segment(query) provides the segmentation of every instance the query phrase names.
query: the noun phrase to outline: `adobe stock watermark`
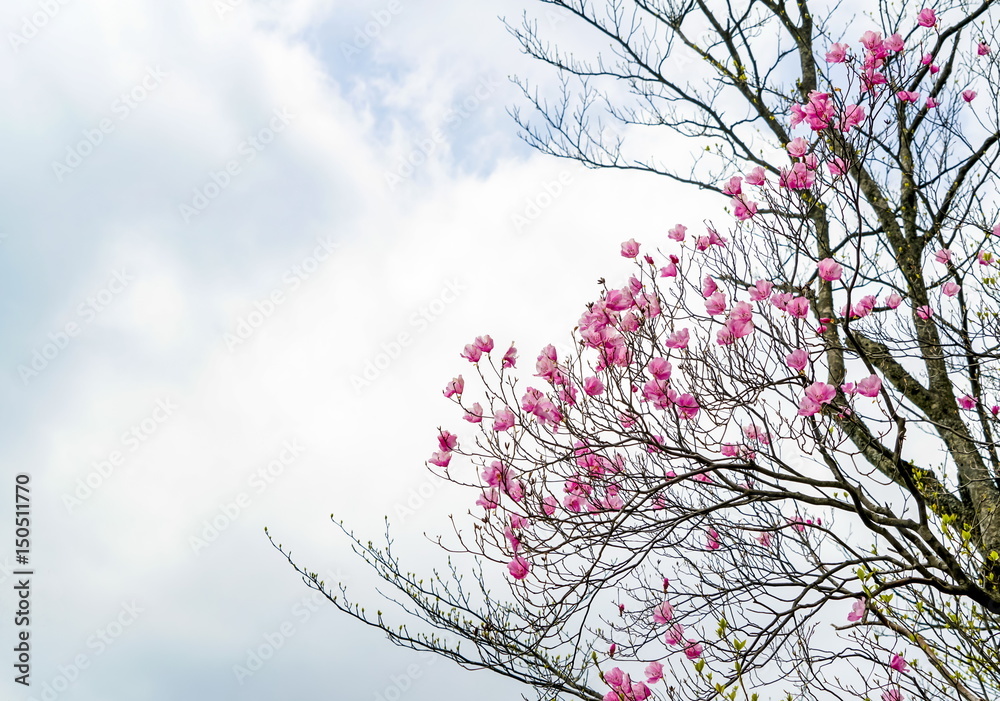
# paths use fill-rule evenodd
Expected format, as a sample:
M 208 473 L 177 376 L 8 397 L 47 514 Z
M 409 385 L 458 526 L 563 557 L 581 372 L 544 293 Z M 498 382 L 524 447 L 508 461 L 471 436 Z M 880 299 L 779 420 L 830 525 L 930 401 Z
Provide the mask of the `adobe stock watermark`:
M 185 224 L 189 225 L 192 219 L 202 213 L 223 193 L 251 162 L 273 142 L 278 134 L 282 133 L 296 116 L 283 107 L 273 109 L 273 115 L 265 126 L 256 131 L 253 135 L 241 141 L 232 157 L 218 170 L 210 170 L 203 185 L 193 188 L 191 201 L 178 204 L 179 213 Z
M 403 5 L 399 0 L 391 0 L 381 9 L 373 10 L 370 14 L 371 20 L 355 27 L 351 42 L 341 42 L 340 49 L 345 59 L 353 63 L 357 56 L 381 35 L 382 31 L 390 25 L 395 17 L 402 13 Z
M 45 342 L 33 349 L 30 361 L 18 365 L 16 370 L 24 386 L 28 385 L 32 379 L 48 368 L 83 330 L 96 319 L 98 315 L 109 307 L 116 297 L 125 291 L 134 278 L 124 268 L 114 271 L 105 285 L 78 305 L 76 312 L 78 321 L 69 321 L 61 328 L 49 333 Z
M 245 0 L 214 0 L 213 6 L 220 20 L 225 18 L 231 12 L 238 8 L 250 4 Z M 287 6 L 287 1 L 279 0 L 271 0 L 265 3 L 260 0 L 255 0 L 253 4 L 258 5 L 266 4 L 271 11 L 283 9 Z
M 261 634 L 262 642 L 246 649 L 242 662 L 233 665 L 232 670 L 238 685 L 243 686 L 247 680 L 262 669 L 265 665 L 286 642 L 298 632 L 299 628 L 310 620 L 319 612 L 326 597 L 316 590 L 311 595 L 303 597 L 292 606 L 289 617 L 272 630 Z M 334 582 L 347 583 L 352 578 L 338 570 L 326 574 L 324 579 Z
M 58 672 L 56 676 L 41 685 L 39 696 L 29 696 L 26 701 L 55 701 L 71 687 L 90 667 L 95 658 L 103 654 L 133 625 L 145 609 L 137 605 L 134 599 L 129 602 L 122 602 L 118 614 L 107 624 L 96 629 L 85 641 L 86 649 L 91 652 L 82 652 L 76 655 L 72 661 L 65 665 L 58 665 Z
M 8 558 L 4 558 L 2 563 L 0 563 L 0 584 L 4 583 L 9 578 L 14 574 L 14 567 Z
M 380 691 L 374 692 L 374 701 L 399 701 L 406 692 L 410 690 L 423 675 L 425 670 L 436 663 L 438 658 L 434 653 L 426 652 L 423 656 L 420 664 L 415 663 L 409 664 L 402 673 L 389 675 L 389 684 Z
M 432 473 L 427 473 L 426 478 L 417 486 L 409 489 L 405 500 L 397 501 L 394 507 L 394 513 L 397 525 L 402 525 L 409 517 L 413 516 L 431 500 L 446 481 Z
M 511 222 L 516 232 L 520 234 L 560 197 L 566 190 L 573 180 L 572 174 L 568 171 L 562 171 L 555 180 L 548 181 L 543 184 L 540 192 L 525 199 L 524 205 L 521 210 L 511 215 Z
M 417 171 L 439 147 L 448 143 L 445 131 L 455 128 L 477 111 L 496 91 L 502 84 L 491 77 L 483 77 L 469 95 L 459 103 L 451 107 L 446 114 L 444 120 L 445 126 L 444 130 L 437 128 L 427 137 L 414 144 L 410 151 L 399 159 L 394 168 L 383 173 L 389 192 L 394 191 L 396 187 L 413 176 Z
M 81 130 L 83 138 L 74 144 L 66 147 L 65 159 L 52 161 L 52 168 L 58 182 L 62 182 L 64 178 L 81 165 L 105 141 L 105 137 L 115 131 L 118 125 L 128 119 L 135 109 L 147 100 L 150 94 L 162 85 L 168 75 L 158 65 L 151 67 L 147 66 L 146 73 L 132 88 L 120 94 L 110 105 L 111 116 L 102 117 L 93 128 Z
M 22 17 L 18 31 L 8 33 L 8 39 L 15 54 L 19 52 L 20 48 L 26 45 L 37 36 L 42 29 L 47 26 L 70 0 L 41 0 L 38 4 L 39 9 L 30 15 Z
M 198 535 L 189 536 L 189 544 L 196 556 L 215 541 L 254 503 L 250 491 L 258 495 L 262 493 L 298 459 L 303 450 L 297 439 L 293 438 L 284 442 L 276 457 L 252 473 L 247 480 L 248 490 L 241 491 L 231 500 L 219 505 L 216 514 L 202 521 L 203 528 Z
M 408 347 L 436 321 L 442 316 L 447 308 L 458 299 L 460 295 L 468 289 L 458 278 L 447 281 L 439 294 L 428 303 L 421 306 L 408 317 L 408 324 L 414 330 L 400 332 L 392 341 L 382 343 L 378 352 L 366 362 L 360 372 L 351 375 L 350 382 L 357 395 L 370 386 L 400 357 L 404 349 Z
M 72 490 L 62 493 L 63 504 L 70 515 L 103 486 L 116 470 L 125 465 L 127 455 L 136 453 L 142 445 L 153 436 L 178 408 L 170 398 L 157 398 L 153 409 L 148 415 L 121 434 L 119 441 L 121 447 L 110 450 L 104 459 L 91 462 L 89 472 L 82 477 L 78 477 Z
M 331 254 L 339 248 L 339 244 L 326 237 L 317 237 L 317 244 L 311 253 L 283 273 L 279 284 L 263 297 L 253 301 L 253 309 L 244 316 L 238 318 L 231 332 L 227 331 L 223 335 L 223 340 L 231 355 L 239 347 L 246 343 L 263 323 L 275 313 L 278 307 L 286 301 L 291 293 L 295 292 L 307 279 L 319 269 L 320 265 L 328 260 Z

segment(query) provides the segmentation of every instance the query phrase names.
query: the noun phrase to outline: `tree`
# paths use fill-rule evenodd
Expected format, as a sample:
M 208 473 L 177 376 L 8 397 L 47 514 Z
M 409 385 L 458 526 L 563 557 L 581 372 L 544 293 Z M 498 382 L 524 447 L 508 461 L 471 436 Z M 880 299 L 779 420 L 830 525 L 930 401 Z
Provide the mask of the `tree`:
M 405 570 L 391 549 L 365 544 L 342 525 L 358 553 L 402 595 L 398 602 L 423 625 L 415 630 L 370 614 L 290 560 L 309 586 L 323 591 L 338 609 L 384 630 L 394 642 L 521 680 L 542 699 L 883 698 L 993 699 L 1000 696 L 1000 485 L 996 247 L 1000 238 L 993 169 L 1000 155 L 994 3 L 944 2 L 933 9 L 883 3 L 858 20 L 836 5 L 822 21 L 806 1 L 749 0 L 745 2 L 541 0 L 588 29 L 604 47 L 589 60 L 552 47 L 529 18 L 509 29 L 530 55 L 553 66 L 563 78 L 561 96 L 552 104 L 522 82 L 533 114 L 512 113 L 530 144 L 545 152 L 596 167 L 639 169 L 720 194 L 729 204 L 726 227 L 677 224 L 659 241 L 621 244 L 634 273 L 620 285 L 605 283 L 582 315 L 570 354 L 543 348 L 530 388 L 517 378 L 516 349 L 501 354 L 488 335 L 463 350 L 483 387 L 469 392 L 460 374 L 444 390 L 479 431 L 471 443 L 442 428 L 429 468 L 478 497 L 468 519 L 443 546 L 470 558 L 473 570 L 423 578 Z M 661 128 L 690 139 L 693 160 L 683 168 L 627 153 L 644 130 Z M 504 596 L 491 584 L 502 571 Z

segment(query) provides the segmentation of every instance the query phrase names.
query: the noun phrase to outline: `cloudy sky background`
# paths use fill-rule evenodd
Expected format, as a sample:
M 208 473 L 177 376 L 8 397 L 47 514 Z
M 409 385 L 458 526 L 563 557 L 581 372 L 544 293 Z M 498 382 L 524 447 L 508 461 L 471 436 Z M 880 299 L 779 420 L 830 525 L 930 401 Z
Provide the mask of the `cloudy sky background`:
M 521 689 L 489 672 L 472 673 L 395 648 L 380 635 L 318 602 L 266 540 L 264 526 L 309 569 L 346 580 L 359 601 L 377 604 L 368 575 L 328 519 L 333 512 L 364 538 L 379 539 L 388 514 L 410 569 L 428 568 L 435 555 L 420 534 L 447 531 L 447 513 L 464 514 L 472 499 L 429 484 L 422 463 L 434 449 L 436 426 L 463 427 L 440 389 L 464 367 L 458 351 L 476 335 L 491 333 L 500 346 L 516 340 L 526 366 L 548 341 L 564 341 L 601 275 L 615 279 L 629 270 L 616 251 L 621 240 L 662 241 L 668 226 L 707 217 L 692 194 L 650 177 L 591 171 L 534 153 L 521 142 L 506 109 L 520 103 L 511 73 L 555 85 L 554 75 L 523 57 L 497 17 L 518 18 L 527 1 L 350 0 L 59 2 L 9 0 L 0 13 L 5 42 L 0 68 L 5 156 L 0 171 L 0 298 L 4 469 L 0 522 L 11 524 L 14 472 L 30 473 L 33 517 L 32 688 L 12 683 L 13 529 L 0 534 L 3 674 L 0 697 L 16 699 L 374 699 L 396 685 L 411 701 L 450 698 L 510 699 Z M 259 670 L 239 680 L 233 670 L 283 628 L 293 632 Z M 204 548 L 191 541 L 235 503 L 239 516 Z M 244 339 L 255 309 L 272 310 Z M 567 31 L 542 11 L 540 28 Z M 109 459 L 119 462 L 105 479 L 95 473 Z

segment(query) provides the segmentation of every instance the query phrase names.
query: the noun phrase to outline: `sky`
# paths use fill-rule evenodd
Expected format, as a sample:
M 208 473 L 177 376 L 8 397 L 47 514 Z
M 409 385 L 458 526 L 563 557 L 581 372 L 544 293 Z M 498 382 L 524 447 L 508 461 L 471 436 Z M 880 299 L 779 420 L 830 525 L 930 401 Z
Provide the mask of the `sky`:
M 501 346 L 515 340 L 529 365 L 544 344 L 564 342 L 600 277 L 621 278 L 630 269 L 617 252 L 621 241 L 662 239 L 670 225 L 704 219 L 703 200 L 652 176 L 590 170 L 534 152 L 520 140 L 508 110 L 524 102 L 508 78 L 515 74 L 552 89 L 556 76 L 523 56 L 498 17 L 517 18 L 535 3 L 512 0 L 356 0 L 132 0 L 8 0 L 0 10 L 3 161 L 0 165 L 1 442 L 6 469 L 0 475 L 0 581 L 1 698 L 78 701 L 117 699 L 377 699 L 516 698 L 524 689 L 487 671 L 466 672 L 444 660 L 401 650 L 308 590 L 264 535 L 264 526 L 302 565 L 346 586 L 360 603 L 378 604 L 372 578 L 329 519 L 332 513 L 365 540 L 383 537 L 387 516 L 401 557 L 413 569 L 429 568 L 440 556 L 423 535 L 446 532 L 449 514 L 466 515 L 472 500 L 429 479 L 423 463 L 434 449 L 437 426 L 466 430 L 440 390 L 462 367 L 461 346 L 488 332 Z M 14 558 L 16 480 L 30 503 L 29 597 Z M 30 688 L 15 683 L 13 648 L 29 629 Z M 543 10 L 537 16 L 542 30 L 568 30 Z M 29 624 L 14 625 L 25 597 Z

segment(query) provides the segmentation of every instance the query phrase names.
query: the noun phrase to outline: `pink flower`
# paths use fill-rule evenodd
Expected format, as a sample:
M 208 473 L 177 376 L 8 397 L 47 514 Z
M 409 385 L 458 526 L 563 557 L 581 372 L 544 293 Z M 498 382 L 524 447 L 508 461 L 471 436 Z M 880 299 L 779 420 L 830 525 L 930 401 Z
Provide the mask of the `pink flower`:
M 881 697 L 883 701 L 904 701 L 904 696 L 901 690 L 897 686 L 882 693 Z
M 890 668 L 900 673 L 906 673 L 908 670 L 908 665 L 904 658 L 898 654 L 894 654 L 890 663 Z
M 668 336 L 664 342 L 667 347 L 677 349 L 685 349 L 689 343 L 690 337 L 690 333 L 688 329 L 684 328 Z
M 628 258 L 634 258 L 638 256 L 640 244 L 638 243 L 633 238 L 626 241 L 621 244 L 621 256 Z
M 833 281 L 838 280 L 842 277 L 843 267 L 831 258 L 826 258 L 818 263 L 818 273 L 821 278 L 826 281 Z
M 927 53 L 922 56 L 920 61 L 921 65 L 928 65 L 932 64 L 933 60 L 933 54 Z
M 882 45 L 887 49 L 894 52 L 901 52 L 904 48 L 904 42 L 900 34 L 896 33 L 887 38 Z
M 792 298 L 791 293 L 775 293 L 770 300 L 771 304 L 782 311 L 787 311 L 787 307 Z
M 798 517 L 792 519 L 786 519 L 789 524 L 793 527 L 793 529 L 800 533 L 805 532 L 807 522 Z M 808 522 L 809 523 L 813 522 L 810 519 Z
M 750 318 L 740 318 L 738 315 L 738 307 L 748 303 L 741 302 L 735 305 L 729 319 L 727 319 L 724 330 L 734 339 L 742 338 L 753 333 L 756 328 Z
M 980 56 L 988 55 L 991 51 L 990 46 L 980 41 L 977 46 L 977 55 Z
M 547 516 L 551 516 L 555 513 L 558 503 L 555 497 L 551 496 L 546 496 L 543 500 L 543 511 Z
M 804 318 L 807 316 L 809 308 L 807 299 L 803 297 L 796 297 L 789 301 L 786 310 L 791 316 L 798 318 Z
M 468 422 L 476 424 L 482 423 L 483 415 L 483 408 L 478 402 L 473 404 L 463 417 Z
M 929 110 L 935 108 L 940 105 L 939 101 L 932 97 L 928 97 L 926 102 L 926 106 Z
M 835 107 L 830 98 L 830 94 L 812 90 L 809 95 L 808 102 L 803 105 L 796 104 L 791 107 L 792 117 L 789 125 L 793 128 L 805 121 L 813 131 L 819 131 L 828 127 L 834 116 Z M 793 155 L 800 158 L 801 154 L 793 154 Z
M 912 103 L 916 103 L 920 96 L 920 92 L 910 91 L 898 91 L 896 95 L 899 100 L 905 102 Z
M 458 439 L 456 435 L 446 430 L 441 430 L 438 435 L 439 447 L 440 451 L 452 451 L 458 448 Z
M 502 368 L 514 368 L 517 357 L 517 350 L 513 343 L 505 353 L 502 360 Z
M 870 30 L 865 32 L 860 39 L 860 41 L 865 48 L 874 53 L 878 52 L 882 49 L 883 43 L 881 33 L 875 32 Z
M 722 188 L 723 194 L 734 196 L 740 195 L 742 191 L 741 185 L 743 179 L 739 176 L 732 176 Z
M 445 451 L 441 452 L 435 452 L 428 461 L 429 463 L 443 468 L 448 466 L 452 456 L 451 452 Z
M 919 318 L 926 321 L 930 319 L 933 315 L 933 310 L 929 306 L 926 305 L 916 308 L 916 313 Z
M 727 240 L 723 237 L 719 236 L 718 231 L 708 227 L 706 235 L 698 237 L 696 244 L 696 250 L 701 251 L 705 251 L 712 245 L 717 245 L 724 248 Z
M 709 528 L 706 537 L 706 548 L 709 550 L 718 550 L 721 546 L 719 539 L 718 541 L 719 536 L 718 532 L 713 528 Z
M 491 488 L 488 490 L 484 490 L 476 502 L 476 506 L 481 506 L 485 509 L 489 510 L 496 509 L 499 503 L 499 496 L 497 488 Z
M 690 419 L 695 417 L 700 408 L 696 399 L 690 393 L 685 393 L 676 398 L 675 405 L 682 418 Z
M 489 486 L 495 487 L 499 485 L 501 479 L 505 473 L 506 469 L 500 461 L 494 461 L 480 474 L 485 483 Z
M 815 182 L 815 176 L 813 172 L 807 168 L 806 164 L 802 162 L 796 162 L 791 169 L 782 169 L 779 178 L 779 186 L 795 190 L 810 189 Z
M 707 299 L 713 295 L 718 290 L 718 286 L 712 277 L 708 276 L 703 279 L 702 293 L 703 297 Z
M 482 352 L 480 348 L 473 344 L 467 344 L 460 355 L 473 363 L 479 362 Z
M 512 561 L 508 563 L 508 570 L 512 577 L 518 580 L 524 579 L 529 573 L 530 566 L 527 560 L 521 556 L 517 556 Z
M 745 174 L 745 179 L 747 184 L 755 186 L 763 185 L 766 181 L 766 176 L 763 167 L 757 166 Z
M 931 28 L 935 26 L 937 22 L 935 11 L 930 8 L 924 8 L 919 12 L 917 21 L 919 26 Z
M 627 696 L 630 700 L 634 699 L 634 701 L 645 701 L 652 695 L 649 689 L 644 682 L 631 682 Z
M 838 127 L 840 131 L 847 132 L 850 128 L 859 126 L 865 120 L 865 113 L 864 108 L 859 105 L 853 104 L 846 105 L 841 115 Z
M 845 61 L 847 52 L 849 48 L 847 44 L 838 43 L 834 43 L 826 54 L 825 59 L 827 63 L 842 63 Z
M 864 598 L 857 598 L 853 604 L 851 612 L 847 616 L 848 621 L 854 622 L 862 620 L 866 607 Z
M 821 411 L 822 405 L 830 402 L 836 396 L 836 389 L 831 385 L 818 381 L 807 387 L 805 392 L 806 396 L 801 399 L 798 414 L 802 416 L 812 416 Z
M 664 635 L 664 642 L 670 646 L 678 645 L 684 642 L 684 629 L 682 625 L 674 623 Z
M 942 290 L 943 294 L 950 297 L 954 297 L 960 291 L 960 287 L 956 282 L 950 281 L 943 285 Z
M 660 662 L 654 661 L 649 664 L 644 670 L 647 682 L 651 684 L 656 683 L 662 679 L 663 675 L 663 667 Z
M 672 228 L 668 232 L 668 237 L 673 240 L 680 242 L 684 240 L 686 235 L 687 227 L 681 224 L 677 224 Z
M 448 382 L 443 392 L 445 397 L 449 398 L 455 395 L 461 395 L 464 389 L 464 378 L 460 375 Z
M 835 176 L 840 176 L 847 172 L 848 168 L 847 162 L 843 159 L 839 157 L 835 157 L 828 163 L 828 169 L 831 175 Z
M 962 92 L 962 97 L 965 102 L 970 103 L 974 100 L 977 95 L 977 92 L 970 89 Z
M 510 546 L 512 553 L 516 553 L 519 549 L 520 545 L 520 539 L 514 533 L 512 528 L 509 527 L 504 529 L 504 535 L 508 542 Z
M 880 378 L 876 375 L 873 374 L 868 377 L 861 380 L 857 383 L 857 392 L 863 396 L 873 398 L 879 395 L 882 384 Z
M 808 143 L 805 139 L 798 137 L 787 144 L 787 150 L 790 156 L 798 158 L 804 157 L 808 150 Z
M 647 369 L 652 376 L 658 380 L 665 381 L 670 379 L 672 369 L 670 364 L 665 358 L 653 358 L 647 366 Z
M 749 303 L 745 302 L 736 302 L 730 311 L 729 317 L 731 321 L 747 322 L 751 322 L 753 310 Z
M 474 345 L 482 351 L 482 353 L 490 353 L 494 347 L 493 339 L 488 335 L 477 337 L 474 342 Z
M 861 91 L 864 92 L 872 91 L 876 86 L 888 83 L 885 75 L 879 72 L 872 67 L 867 67 L 862 74 L 862 86 Z
M 799 372 L 803 371 L 808 361 L 808 355 L 803 349 L 797 349 L 785 357 L 785 359 L 787 366 Z
M 742 428 L 746 438 L 751 441 L 755 440 L 765 445 L 770 444 L 771 440 L 769 434 L 763 429 L 756 424 L 750 424 Z
M 724 293 L 720 292 L 716 292 L 706 299 L 706 310 L 708 314 L 713 316 L 723 314 L 726 310 L 726 298 Z
M 859 300 L 850 310 L 850 316 L 853 318 L 862 318 L 870 314 L 873 310 L 876 303 L 876 298 L 872 295 L 866 295 Z M 846 307 L 842 314 L 847 317 Z
M 655 607 L 652 616 L 654 623 L 664 625 L 670 622 L 674 616 L 674 611 L 672 606 L 668 601 L 664 600 L 663 602 Z
M 604 674 L 604 681 L 613 688 L 621 688 L 624 683 L 625 676 L 621 669 L 616 667 Z M 612 643 L 612 648 L 609 652 L 612 656 L 616 647 L 613 643 Z
M 763 280 L 757 280 L 754 287 L 749 289 L 749 296 L 751 300 L 756 302 L 765 301 L 770 297 L 773 287 L 773 283 Z
M 958 398 L 957 401 L 960 407 L 964 410 L 971 410 L 975 407 L 976 403 L 975 399 L 967 394 L 963 396 Z
M 902 297 L 896 293 L 892 293 L 886 297 L 885 303 L 888 308 L 892 309 L 896 309 L 900 305 L 902 301 Z
M 756 538 L 760 544 L 764 547 L 769 547 L 771 543 L 772 537 L 769 532 L 761 532 Z
M 514 423 L 514 415 L 506 405 L 505 407 L 495 414 L 492 430 L 498 432 L 510 430 Z
M 734 212 L 734 216 L 740 221 L 745 221 L 751 218 L 757 213 L 758 207 L 756 202 L 744 200 L 741 196 L 731 200 Z
M 585 379 L 583 385 L 584 392 L 589 396 L 599 396 L 604 392 L 605 387 L 602 381 L 597 376 L 590 376 Z
M 836 395 L 836 388 L 829 384 L 818 381 L 806 388 L 805 392 L 807 397 L 820 404 L 824 404 L 828 403 L 834 399 Z
M 703 646 L 699 643 L 689 639 L 684 651 L 688 659 L 694 660 L 700 658 L 703 653 Z

